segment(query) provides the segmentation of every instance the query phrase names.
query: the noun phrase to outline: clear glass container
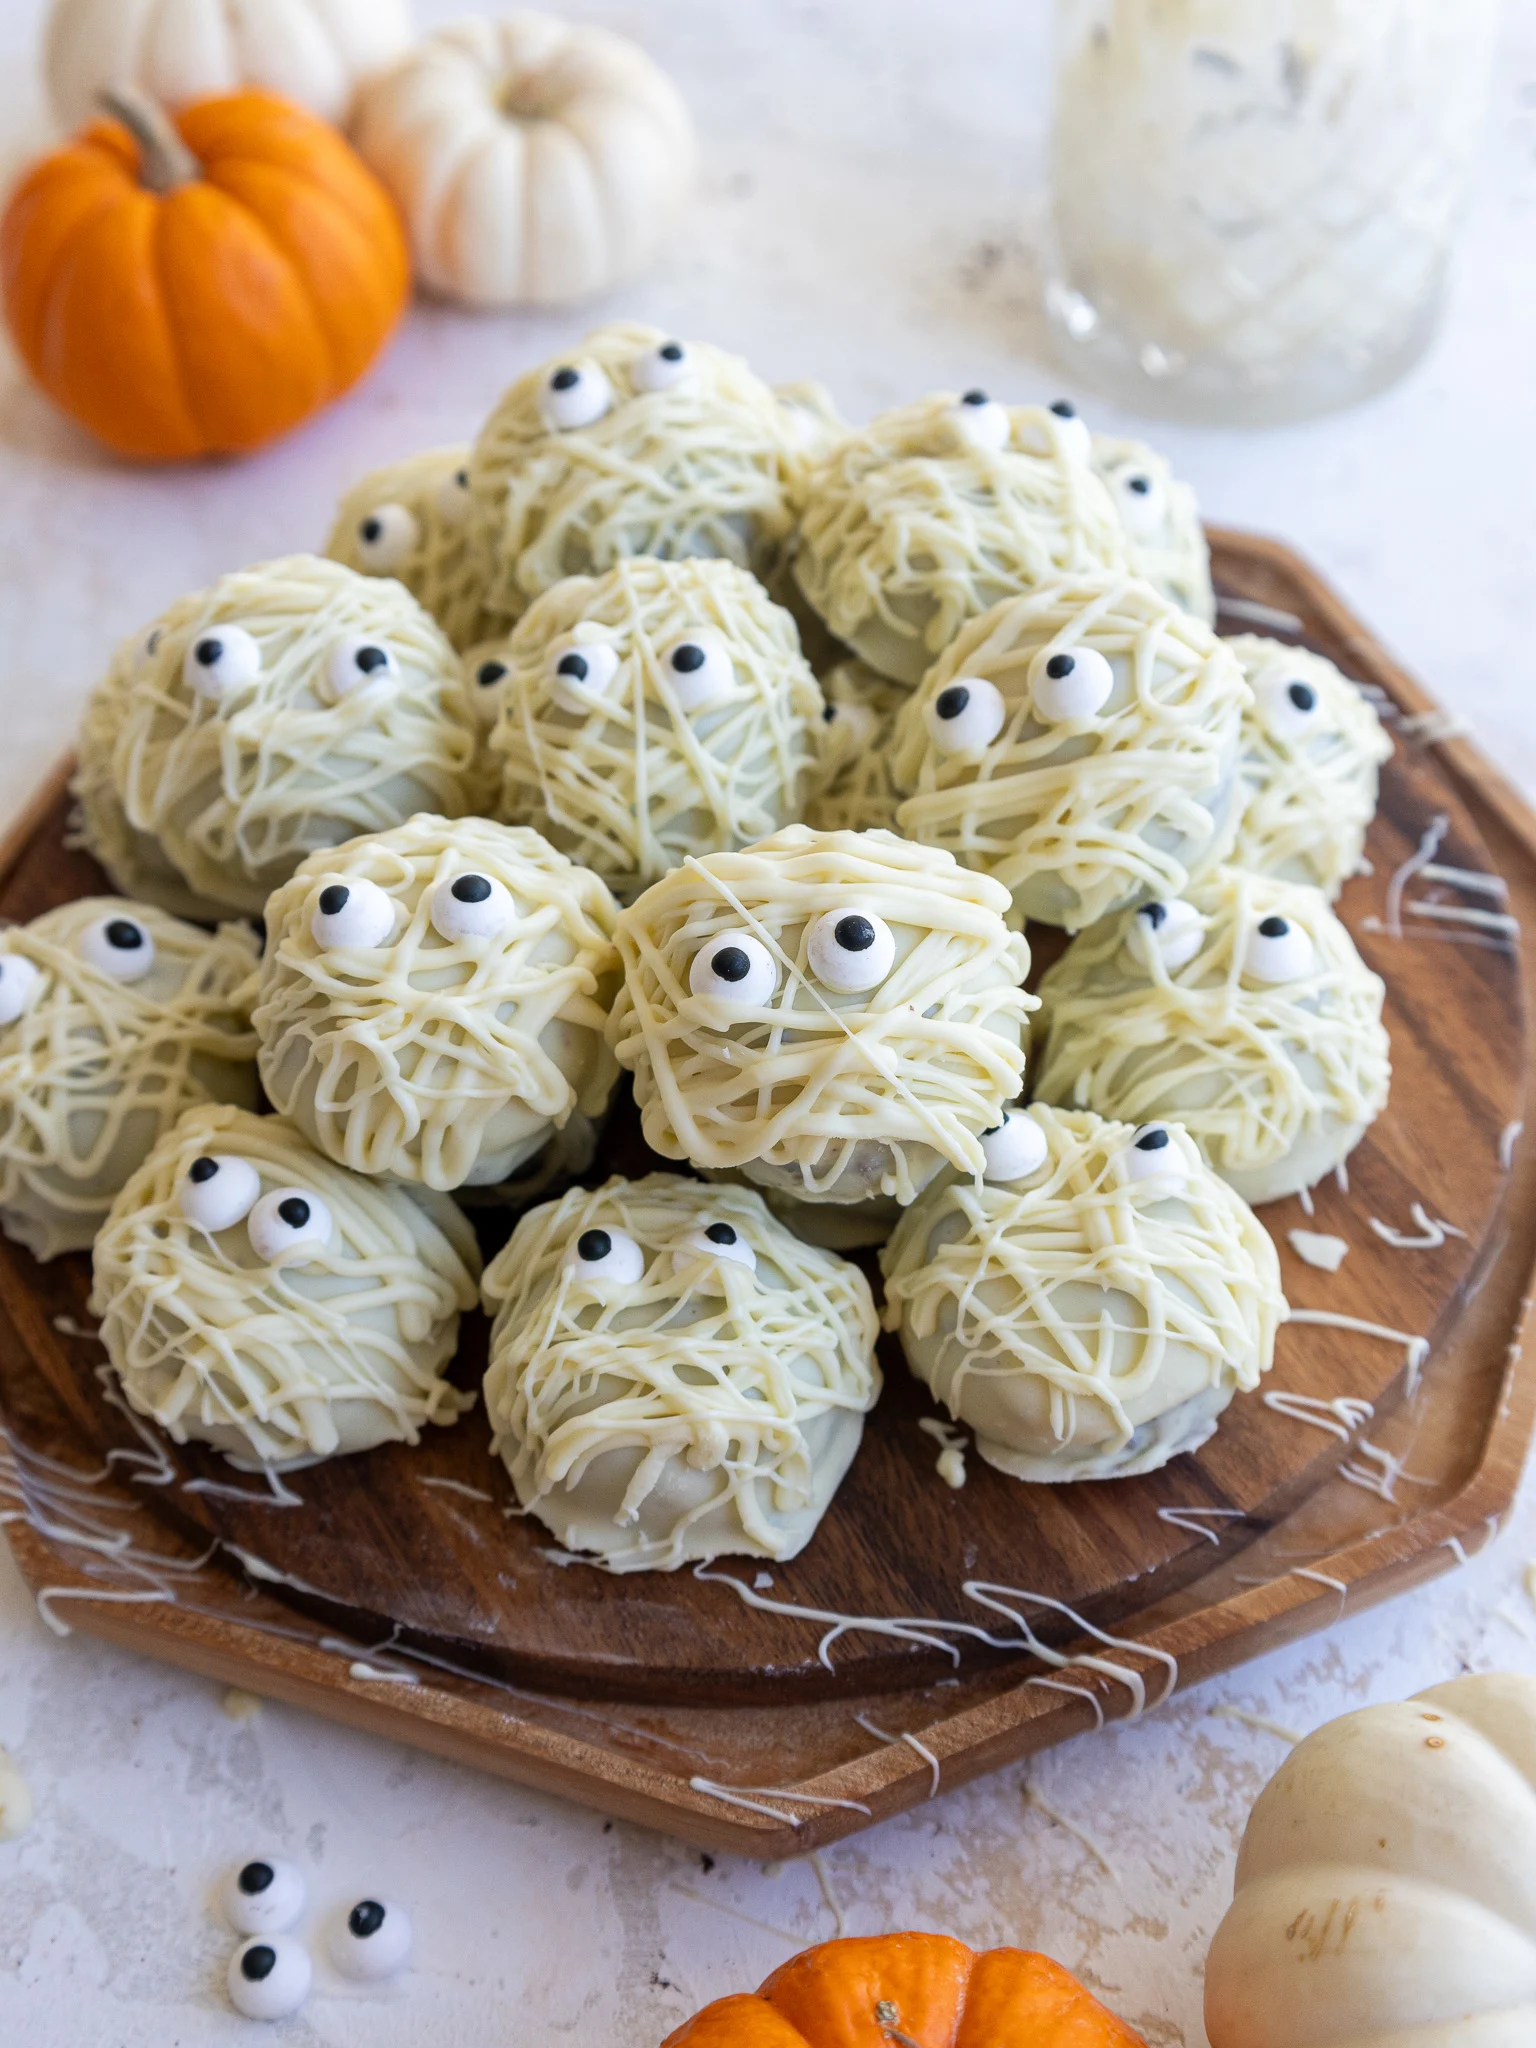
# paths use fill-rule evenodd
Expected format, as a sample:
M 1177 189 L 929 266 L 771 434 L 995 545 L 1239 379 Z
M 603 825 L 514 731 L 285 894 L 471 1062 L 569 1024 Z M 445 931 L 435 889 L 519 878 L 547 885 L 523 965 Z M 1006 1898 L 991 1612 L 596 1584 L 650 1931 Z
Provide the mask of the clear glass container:
M 1487 98 L 1497 0 L 1058 0 L 1047 309 L 1065 364 L 1082 380 L 1138 410 L 1213 422 L 1256 424 L 1299 418 L 1348 404 L 1395 381 L 1427 347 L 1439 317 L 1449 255 L 1478 151 Z

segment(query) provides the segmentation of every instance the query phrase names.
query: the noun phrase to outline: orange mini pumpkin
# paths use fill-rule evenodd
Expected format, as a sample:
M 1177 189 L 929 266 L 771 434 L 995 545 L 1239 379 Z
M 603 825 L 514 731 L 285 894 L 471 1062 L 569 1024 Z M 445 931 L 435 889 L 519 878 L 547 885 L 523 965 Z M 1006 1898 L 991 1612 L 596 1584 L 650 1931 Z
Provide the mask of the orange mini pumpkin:
M 670 2036 L 662 2048 L 1146 2048 L 1140 2036 L 1092 1997 L 1067 1970 L 1042 1954 L 1006 1947 L 978 1953 L 948 1936 L 908 1932 L 831 1941 L 797 1955 L 770 1976 L 757 1993 L 723 1997 L 705 2008 Z
M 13 193 L 0 228 L 5 315 L 19 350 L 38 382 L 64 410 L 121 455 L 154 460 L 249 451 L 283 433 L 353 384 L 370 365 L 401 314 L 409 287 L 408 256 L 398 216 L 380 184 L 334 129 L 278 97 L 253 90 L 195 102 L 172 122 L 151 103 L 126 89 L 103 97 L 120 118 L 101 122 L 32 167 Z

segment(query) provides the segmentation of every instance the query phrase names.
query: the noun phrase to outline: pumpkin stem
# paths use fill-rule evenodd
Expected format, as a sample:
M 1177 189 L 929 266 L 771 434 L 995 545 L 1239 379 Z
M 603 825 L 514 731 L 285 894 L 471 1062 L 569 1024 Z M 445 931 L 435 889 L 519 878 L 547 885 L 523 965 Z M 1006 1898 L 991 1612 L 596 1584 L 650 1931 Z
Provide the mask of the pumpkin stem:
M 202 176 L 202 166 L 183 140 L 163 108 L 136 87 L 127 83 L 101 88 L 96 95 L 100 106 L 128 129 L 140 151 L 140 178 L 145 187 L 155 194 L 165 194 Z

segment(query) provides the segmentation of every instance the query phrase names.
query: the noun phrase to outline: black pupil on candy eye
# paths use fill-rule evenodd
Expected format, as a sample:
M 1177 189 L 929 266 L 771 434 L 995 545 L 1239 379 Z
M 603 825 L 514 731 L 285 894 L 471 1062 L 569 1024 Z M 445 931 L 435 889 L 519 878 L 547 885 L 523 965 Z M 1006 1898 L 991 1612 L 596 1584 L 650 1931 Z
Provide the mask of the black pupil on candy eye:
M 1145 906 L 1140 913 L 1155 932 L 1167 918 L 1167 907 L 1160 903 L 1153 903 Z
M 837 707 L 829 704 L 825 706 L 822 715 L 824 722 L 830 723 L 835 720 Z
M 376 542 L 382 537 L 383 531 L 382 523 L 378 517 L 370 516 L 362 522 L 359 530 L 363 541 L 371 543 Z
M 284 1223 L 294 1229 L 301 1229 L 309 1223 L 311 1212 L 309 1203 L 300 1197 L 290 1197 L 278 1204 L 278 1214 Z
M 118 919 L 110 921 L 106 928 L 107 941 L 114 949 L 128 951 L 136 950 L 144 945 L 144 934 L 137 925 L 127 920 Z
M 1144 476 L 1136 475 L 1127 479 L 1126 488 L 1138 495 L 1149 495 L 1151 488 L 1150 479 Z
M 241 1956 L 241 1975 L 251 1982 L 263 1982 L 272 1972 L 276 1965 L 277 1957 L 275 1949 L 266 1944 L 259 1944 L 249 1949 Z
M 349 899 L 349 891 L 344 885 L 334 884 L 326 887 L 321 893 L 319 899 L 319 908 L 325 916 L 336 916 L 344 909 Z
M 1287 693 L 1292 704 L 1299 712 L 1309 712 L 1314 708 L 1316 701 L 1315 692 L 1310 686 L 1300 682 L 1292 682 L 1288 687 Z
M 503 680 L 507 673 L 506 665 L 496 661 L 487 661 L 481 665 L 477 673 L 478 683 L 483 687 L 490 687 Z
M 704 1235 L 713 1243 L 723 1246 L 733 1245 L 737 1240 L 737 1234 L 732 1226 L 722 1223 L 714 1223 L 706 1227 Z
M 161 638 L 160 629 L 156 629 L 150 633 L 146 642 L 146 652 L 153 657 L 158 651 Z
M 936 700 L 935 707 L 939 717 L 947 721 L 958 717 L 964 712 L 970 700 L 970 692 L 962 686 L 952 686 L 941 692 Z
M 348 1916 L 348 1925 L 351 1932 L 357 1938 L 367 1938 L 377 1933 L 386 1918 L 383 1906 L 378 1901 L 364 1900 L 355 1905 Z
M 741 947 L 725 947 L 714 955 L 711 962 L 712 971 L 721 980 L 731 983 L 743 981 L 750 972 L 750 959 Z
M 990 402 L 989 396 L 985 390 L 978 388 L 974 388 L 964 393 L 961 401 L 964 405 L 974 407 L 984 406 Z
M 215 638 L 207 638 L 198 642 L 195 649 L 195 655 L 199 664 L 205 667 L 211 667 L 217 664 L 223 655 L 224 649 L 222 641 Z
M 839 947 L 848 952 L 861 952 L 873 945 L 875 938 L 874 927 L 868 919 L 860 915 L 850 915 L 839 919 L 834 928 L 834 936 Z
M 193 1161 L 189 1169 L 189 1179 L 195 1184 L 204 1184 L 215 1176 L 218 1171 L 217 1163 L 212 1157 L 202 1156 Z M 248 1889 L 245 1883 L 246 1876 L 253 1871 L 266 1868 L 266 1866 L 250 1865 L 241 1873 L 241 1889 Z M 270 1882 L 270 1876 L 265 1881 Z
M 1287 920 L 1280 916 L 1275 915 L 1264 918 L 1258 928 L 1261 935 L 1269 940 L 1281 939 L 1287 935 L 1289 928 Z
M 682 345 L 674 340 L 662 345 L 658 351 L 660 358 L 670 363 L 680 363 L 683 359 L 684 351 Z
M 595 1263 L 607 1257 L 612 1249 L 612 1240 L 608 1233 L 598 1228 L 582 1232 L 577 1241 L 577 1253 L 584 1262 Z
M 1071 674 L 1075 667 L 1075 661 L 1072 656 L 1065 654 L 1057 654 L 1049 659 L 1046 664 L 1046 674 L 1053 679 L 1060 680 Z
M 274 1873 L 270 1865 L 263 1862 L 252 1862 L 242 1868 L 238 1877 L 239 1890 L 248 1896 L 258 1895 L 270 1887 L 274 1880 Z M 192 1170 L 193 1178 L 207 1178 L 207 1174 L 199 1176 L 197 1168 L 204 1165 L 212 1171 L 214 1163 L 210 1160 L 198 1160 Z
M 371 674 L 387 666 L 389 657 L 383 648 L 370 645 L 359 649 L 355 656 L 355 664 L 364 674 Z
M 1064 419 L 1071 419 L 1076 417 L 1075 407 L 1068 401 L 1064 399 L 1059 399 L 1051 403 L 1050 409 L 1053 414 Z
M 557 673 L 579 681 L 585 680 L 589 673 L 589 664 L 586 658 L 575 652 L 563 656 L 557 667 Z
M 564 391 L 572 389 L 579 381 L 579 373 L 575 368 L 563 367 L 556 370 L 550 380 L 552 389 L 556 391 Z
M 1159 1126 L 1145 1133 L 1135 1141 L 1136 1148 L 1145 1152 L 1153 1152 L 1166 1148 L 1170 1142 L 1168 1132 Z
M 456 900 L 466 903 L 481 903 L 491 896 L 491 883 L 485 876 L 475 874 L 458 877 L 451 886 L 451 893 Z
M 705 649 L 695 644 L 689 643 L 677 648 L 671 656 L 671 664 L 677 672 L 686 674 L 695 672 L 704 666 L 706 658 Z
M 469 474 L 467 469 L 460 469 L 455 472 L 453 481 L 461 488 L 467 488 L 469 483 Z

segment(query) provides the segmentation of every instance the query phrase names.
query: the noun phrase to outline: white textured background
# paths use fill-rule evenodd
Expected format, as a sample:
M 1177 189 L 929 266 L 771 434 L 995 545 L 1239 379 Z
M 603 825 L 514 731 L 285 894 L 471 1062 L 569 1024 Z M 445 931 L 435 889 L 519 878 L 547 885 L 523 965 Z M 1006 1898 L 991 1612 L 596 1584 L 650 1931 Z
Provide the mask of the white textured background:
M 365 1890 L 401 1897 L 418 1921 L 418 1969 L 395 1988 L 362 1995 L 320 1976 L 311 2003 L 276 2038 L 346 2048 L 544 2048 L 655 2043 L 699 2001 L 753 1984 L 796 1947 L 835 1932 L 834 1905 L 854 1933 L 908 1924 L 1045 1947 L 1080 1972 L 1158 2048 L 1201 2048 L 1200 1963 L 1228 1895 L 1234 1844 L 1251 1800 L 1284 1752 L 1276 1738 L 1210 1714 L 1224 1700 L 1306 1731 L 1336 1713 L 1471 1669 L 1536 1668 L 1536 1615 L 1520 1585 L 1536 1545 L 1536 1493 L 1492 1551 L 1455 1578 L 1184 1698 L 1142 1724 L 1069 1744 L 1034 1767 L 1037 1788 L 1110 1862 L 1026 1804 L 1015 1768 L 828 1852 L 821 1869 L 716 1863 L 644 1833 L 272 1707 L 242 1726 L 225 1718 L 218 1689 L 98 1645 L 45 1632 L 0 1547 L 0 1741 L 21 1759 L 38 1798 L 34 1831 L 0 1850 L 0 2042 L 23 2048 L 202 2048 L 248 2035 L 220 1989 L 230 1943 L 209 1914 L 210 1888 L 230 1861 L 269 1845 L 305 1865 L 317 1913 Z M 669 265 L 613 308 L 744 350 L 771 379 L 818 374 L 856 417 L 934 386 L 980 383 L 1009 398 L 1055 395 L 1035 305 L 1029 223 L 1041 93 L 1045 0 L 729 0 L 591 5 L 584 11 L 644 41 L 680 78 L 705 133 L 706 186 Z M 1279 533 L 1309 554 L 1533 796 L 1536 792 L 1531 576 L 1536 504 L 1536 19 L 1523 5 L 1507 20 L 1485 167 L 1444 340 L 1406 386 L 1352 415 L 1268 434 L 1156 430 L 1214 518 Z M 492 320 L 419 310 L 365 390 L 287 445 L 242 466 L 147 476 L 108 467 L 6 368 L 0 391 L 0 816 L 12 812 L 58 752 L 114 637 L 228 567 L 321 541 L 337 491 L 374 461 L 469 434 L 505 381 L 583 327 L 583 319 Z M 0 151 L 14 159 L 46 135 L 32 67 L 40 0 L 0 8 Z M 462 10 L 417 0 L 424 20 Z

